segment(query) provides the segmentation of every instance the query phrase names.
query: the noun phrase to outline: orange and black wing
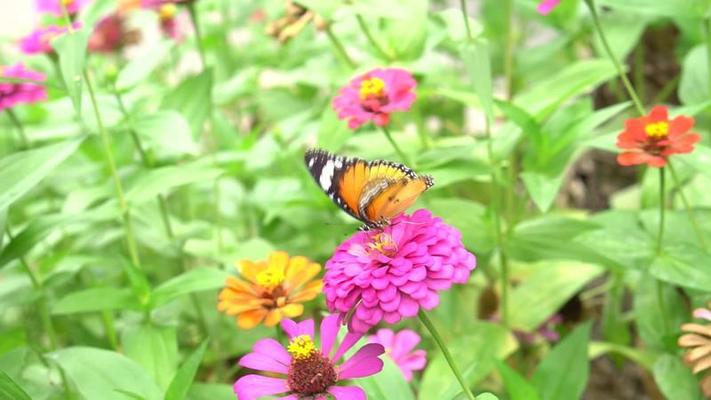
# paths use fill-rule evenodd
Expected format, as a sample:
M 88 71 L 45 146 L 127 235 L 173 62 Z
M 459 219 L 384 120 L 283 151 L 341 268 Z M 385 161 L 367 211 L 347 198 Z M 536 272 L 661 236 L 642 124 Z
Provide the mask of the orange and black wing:
M 408 178 L 393 182 L 373 197 L 362 210 L 367 219 L 375 222 L 388 221 L 408 209 L 417 199 L 423 192 L 430 188 L 433 184 L 432 178 L 428 176 L 418 176 L 415 178 Z

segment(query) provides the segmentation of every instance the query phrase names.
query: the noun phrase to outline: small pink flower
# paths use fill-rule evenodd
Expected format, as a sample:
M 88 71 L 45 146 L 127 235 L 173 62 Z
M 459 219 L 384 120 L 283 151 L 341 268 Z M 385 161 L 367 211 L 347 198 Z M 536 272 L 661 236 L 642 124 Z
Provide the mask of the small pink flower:
M 693 315 L 695 318 L 704 319 L 708 321 L 711 321 L 711 311 L 710 309 L 702 308 L 698 308 L 693 311 Z M 709 303 L 709 307 L 711 307 L 711 303 Z
M 67 28 L 59 26 L 52 25 L 50 26 L 38 28 L 30 34 L 20 40 L 20 48 L 22 52 L 29 55 L 46 53 L 51 53 L 54 51 L 51 45 L 51 40 L 67 32 Z
M 413 376 L 413 371 L 423 370 L 427 362 L 425 350 L 420 349 L 414 350 L 421 338 L 414 330 L 404 329 L 396 333 L 389 329 L 380 329 L 368 340 L 372 343 L 380 343 L 385 349 L 386 354 L 392 359 L 402 372 L 406 381 L 410 381 Z
M 35 0 L 35 5 L 38 12 L 45 13 L 50 13 L 59 16 L 63 15 L 62 2 L 66 7 L 69 14 L 75 14 L 79 12 L 82 8 L 88 4 L 92 0 Z
M 282 320 L 281 327 L 288 334 L 289 344 L 285 347 L 276 340 L 269 338 L 261 339 L 255 343 L 251 352 L 240 359 L 239 366 L 268 373 L 273 376 L 266 376 L 251 374 L 242 377 L 234 383 L 234 390 L 239 400 L 258 400 L 264 396 L 281 395 L 283 400 L 314 399 L 326 399 L 329 394 L 339 400 L 366 400 L 366 393 L 358 386 L 336 386 L 338 382 L 374 375 L 383 369 L 383 361 L 378 357 L 384 353 L 383 345 L 373 343 L 364 345 L 352 356 L 340 365 L 336 364 L 347 351 L 352 348 L 363 335 L 354 333 L 347 333 L 340 344 L 334 348 L 340 327 L 337 315 L 328 315 L 320 324 L 320 347 L 316 347 L 314 319 L 311 319 L 297 323 L 288 319 Z
M 47 92 L 44 86 L 31 83 L 0 82 L 0 111 L 13 107 L 19 104 L 29 104 L 39 102 L 47 99 Z M 23 64 L 19 63 L 13 66 L 4 67 L 0 66 L 0 77 L 22 79 L 43 82 L 47 79 L 44 74 L 26 69 Z
M 396 68 L 387 68 L 385 69 L 375 69 L 355 78 L 346 86 L 340 89 L 339 95 L 334 98 L 332 104 L 340 119 L 347 119 L 349 128 L 356 129 L 371 119 L 377 126 L 383 126 L 389 123 L 390 114 L 397 111 L 405 111 L 409 109 L 416 98 L 414 91 L 417 83 L 408 71 Z
M 559 4 L 561 0 L 542 0 L 537 7 L 538 14 L 539 13 L 543 15 L 547 15 L 555 9 Z
M 449 289 L 453 283 L 466 283 L 476 264 L 476 257 L 464 247 L 461 241 L 461 233 L 424 209 L 420 209 L 409 216 L 403 214 L 393 219 L 391 224 L 380 230 L 358 232 L 338 246 L 333 256 L 325 263 L 324 290 L 329 310 L 336 312 L 347 322 L 351 332 L 364 332 L 381 321 L 393 324 L 404 318 L 416 316 L 420 309 L 431 310 L 439 304 L 438 291 Z

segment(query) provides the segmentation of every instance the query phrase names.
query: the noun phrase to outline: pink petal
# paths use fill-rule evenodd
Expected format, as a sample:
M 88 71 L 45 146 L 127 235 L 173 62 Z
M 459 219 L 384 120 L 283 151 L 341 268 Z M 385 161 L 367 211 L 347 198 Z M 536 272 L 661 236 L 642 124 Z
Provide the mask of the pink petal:
M 263 396 L 272 395 L 288 392 L 287 381 L 284 379 L 274 378 L 257 375 L 246 375 L 235 382 L 233 389 L 239 400 L 257 400 L 263 397 Z
M 328 392 L 334 396 L 336 400 L 366 400 L 367 398 L 365 393 L 362 388 L 351 386 L 333 386 L 328 389 Z
M 406 354 L 415 348 L 420 341 L 420 336 L 414 331 L 408 329 L 404 329 L 397 333 L 395 337 L 394 344 L 391 349 L 391 353 L 395 359 L 396 358 Z
M 378 358 L 378 356 L 382 355 L 385 351 L 382 345 L 371 343 L 372 344 L 367 344 L 361 348 L 349 359 L 339 367 L 339 379 L 349 379 L 369 376 L 377 373 L 381 371 L 383 367 L 383 361 Z
M 711 321 L 711 310 L 702 308 L 698 308 L 693 311 L 693 316 L 696 318 L 705 319 Z
M 297 395 L 293 394 L 291 395 L 279 398 L 279 400 L 299 400 Z
M 323 319 L 321 323 L 320 330 L 321 350 L 324 355 L 329 356 L 333 349 L 333 345 L 337 337 L 340 327 L 339 322 L 339 318 L 337 314 L 332 314 Z
M 314 320 L 312 319 L 307 320 L 297 323 L 290 319 L 283 319 L 281 322 L 281 326 L 283 330 L 288 334 L 289 339 L 302 335 L 307 335 L 314 339 Z
M 546 15 L 553 11 L 554 8 L 558 6 L 560 0 L 545 0 L 538 4 L 537 10 L 540 14 L 545 15 Z
M 353 332 L 349 332 L 345 336 L 333 357 L 332 360 L 335 363 L 349 350 L 358 342 L 363 335 L 362 333 Z
M 288 352 L 275 340 L 270 338 L 260 340 L 254 345 L 253 352 L 242 357 L 239 362 L 239 365 L 251 369 L 278 373 L 287 374 L 289 366 L 291 362 L 291 358 Z

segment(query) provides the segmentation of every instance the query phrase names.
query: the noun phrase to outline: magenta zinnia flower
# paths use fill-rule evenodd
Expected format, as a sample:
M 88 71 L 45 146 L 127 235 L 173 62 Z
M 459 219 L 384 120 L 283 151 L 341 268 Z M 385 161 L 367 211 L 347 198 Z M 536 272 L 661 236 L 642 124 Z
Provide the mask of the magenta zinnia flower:
M 316 399 L 326 399 L 329 393 L 337 400 L 366 400 L 365 392 L 361 388 L 353 386 L 336 386 L 340 381 L 369 376 L 381 372 L 384 363 L 378 357 L 384 353 L 383 345 L 373 343 L 364 345 L 352 356 L 342 364 L 336 365 L 339 359 L 361 338 L 361 334 L 349 333 L 345 335 L 342 342 L 334 348 L 340 327 L 338 315 L 328 315 L 322 322 L 320 328 L 320 347 L 316 347 L 314 320 L 311 319 L 298 323 L 288 319 L 282 320 L 281 327 L 288 334 L 289 343 L 286 348 L 277 341 L 271 338 L 262 339 L 256 342 L 251 352 L 240 359 L 239 365 L 248 368 L 273 374 L 277 374 L 281 377 L 273 377 L 251 374 L 240 378 L 234 385 L 234 390 L 239 400 L 256 400 L 263 396 L 280 395 L 282 400 Z
M 396 333 L 389 329 L 380 329 L 368 340 L 372 343 L 380 343 L 385 349 L 386 354 L 392 359 L 402 372 L 406 381 L 410 381 L 413 376 L 413 371 L 423 370 L 427 362 L 425 350 L 420 349 L 414 350 L 421 338 L 414 330 L 404 329 Z
M 465 249 L 461 241 L 461 233 L 424 209 L 420 209 L 410 216 L 401 215 L 393 219 L 392 223 L 381 230 L 363 231 L 357 233 L 337 247 L 333 256 L 325 263 L 324 289 L 328 307 L 333 312 L 338 312 L 348 324 L 351 331 L 364 332 L 381 321 L 393 324 L 405 317 L 414 317 L 421 308 L 429 311 L 439 304 L 438 291 L 449 289 L 453 283 L 466 283 L 476 264 L 476 257 Z
M 46 87 L 31 83 L 0 82 L 0 111 L 13 107 L 19 104 L 28 104 L 46 100 L 47 96 Z M 44 82 L 47 78 L 44 74 L 26 69 L 23 64 L 19 63 L 13 66 L 4 67 L 0 66 L 0 77 L 22 79 Z
M 559 4 L 561 0 L 542 0 L 537 7 L 538 14 L 539 13 L 543 15 L 547 15 L 555 9 Z
M 62 3 L 66 6 L 67 10 L 70 14 L 75 14 L 79 12 L 84 6 L 88 4 L 91 0 L 35 0 L 35 5 L 38 12 L 45 13 L 50 13 L 60 17 L 63 13 L 62 8 Z
M 416 86 L 416 82 L 410 73 L 406 70 L 394 68 L 375 69 L 355 78 L 346 86 L 340 89 L 339 95 L 334 98 L 332 104 L 340 119 L 348 119 L 348 126 L 352 129 L 356 129 L 371 119 L 378 126 L 388 125 L 390 114 L 397 111 L 405 111 L 410 108 L 416 97 L 414 90 Z
M 33 54 L 50 53 L 54 51 L 51 45 L 51 40 L 67 32 L 67 27 L 52 25 L 51 26 L 43 27 L 35 29 L 32 33 L 20 40 L 20 48 L 23 53 L 31 55 Z

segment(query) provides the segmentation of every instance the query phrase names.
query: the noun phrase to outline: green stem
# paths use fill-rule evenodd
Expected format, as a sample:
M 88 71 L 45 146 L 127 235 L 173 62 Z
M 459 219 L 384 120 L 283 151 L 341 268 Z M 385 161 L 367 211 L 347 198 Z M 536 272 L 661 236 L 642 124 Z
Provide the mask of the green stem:
M 664 228 L 665 216 L 665 175 L 665 168 L 659 168 L 659 183 L 660 191 L 659 197 L 660 201 L 659 208 L 659 222 L 657 239 L 657 243 L 656 247 L 657 255 L 661 255 L 662 248 Z
M 187 6 L 192 24 L 195 31 L 195 39 L 197 48 L 200 55 L 201 61 L 204 70 L 207 67 L 205 51 L 202 39 L 202 35 L 197 14 L 195 7 L 195 2 L 189 2 Z
M 429 331 L 435 341 L 443 354 L 452 371 L 466 396 L 470 400 L 475 400 L 475 398 L 465 381 L 457 365 L 439 333 L 432 322 L 424 311 L 420 310 L 418 315 L 421 321 Z
M 327 36 L 333 45 L 336 49 L 341 58 L 350 68 L 354 69 L 358 66 L 349 55 L 343 45 L 333 32 L 331 26 L 328 26 L 325 30 Z
M 510 100 L 513 96 L 513 67 L 514 49 L 515 45 L 514 40 L 514 9 L 513 0 L 506 0 L 505 5 L 505 10 L 507 18 L 506 27 L 506 43 L 504 63 L 504 71 L 507 94 L 507 98 Z
M 105 128 L 99 109 L 92 83 L 89 77 L 88 73 L 84 72 L 84 77 L 89 94 L 94 114 L 101 138 L 105 155 L 107 160 L 114 185 L 123 221 L 123 225 L 128 249 L 131 261 L 136 268 L 142 269 L 136 240 L 133 229 L 129 206 L 126 200 L 121 181 L 117 168 L 112 149 L 111 139 Z
M 402 161 L 407 164 L 408 167 L 413 168 L 415 167 L 410 159 L 400 148 L 394 140 L 390 132 L 386 126 L 380 126 L 381 130 L 394 149 L 398 154 Z
M 608 56 L 616 68 L 617 72 L 640 115 L 645 115 L 646 113 L 645 109 L 628 78 L 622 66 L 615 56 L 603 31 L 595 5 L 594 0 L 584 0 L 590 10 L 592 17 L 594 26 L 599 36 L 605 50 Z
M 23 150 L 24 149 L 30 148 L 30 144 L 23 126 L 20 120 L 15 113 L 11 108 L 6 108 L 6 112 L 13 125 L 15 126 L 21 141 Z
M 696 234 L 700 244 L 703 249 L 707 251 L 707 247 L 704 235 L 697 220 L 693 211 L 685 195 L 680 181 L 677 176 L 676 172 L 671 162 L 668 162 L 669 171 L 670 171 L 674 186 L 677 190 L 684 206 L 688 216 L 691 224 Z
M 466 32 L 468 41 L 469 39 L 470 41 L 473 37 L 469 21 L 466 4 L 466 0 L 460 0 L 460 6 L 462 14 Z
M 52 84 L 45 81 L 39 81 L 28 79 L 17 78 L 7 77 L 0 77 L 0 82 L 17 83 L 25 83 L 48 87 L 59 90 L 64 90 L 64 87 Z
M 704 27 L 706 37 L 707 59 L 707 74 L 711 74 L 711 18 L 706 18 L 704 21 Z M 708 95 L 711 96 L 711 79 L 709 79 L 709 89 L 708 87 L 709 92 Z
M 379 53 L 381 57 L 388 61 L 388 62 L 393 60 L 393 56 L 384 50 L 382 46 L 376 41 L 369 29 L 365 21 L 362 16 L 358 14 L 356 17 L 358 24 L 360 28 L 363 32 L 371 46 Z
M 149 169 L 154 167 L 153 160 L 149 157 L 135 128 L 133 120 L 124 103 L 121 95 L 118 91 L 114 89 L 114 95 L 116 99 L 123 117 L 128 125 L 128 129 L 143 165 Z M 183 272 L 187 272 L 188 268 L 185 260 L 186 258 L 182 244 L 177 242 L 172 224 L 170 220 L 167 205 L 167 200 L 163 194 L 158 194 L 157 200 L 166 235 L 169 240 L 177 249 L 180 262 Z M 192 303 L 197 315 L 200 328 L 203 335 L 207 336 L 208 332 L 208 326 L 207 321 L 196 294 L 192 293 L 190 296 Z

